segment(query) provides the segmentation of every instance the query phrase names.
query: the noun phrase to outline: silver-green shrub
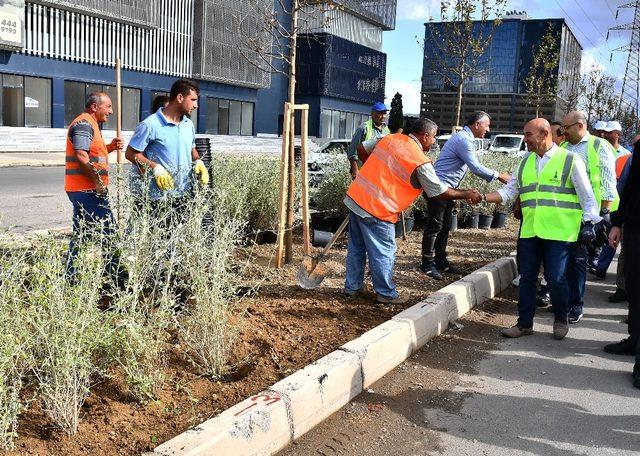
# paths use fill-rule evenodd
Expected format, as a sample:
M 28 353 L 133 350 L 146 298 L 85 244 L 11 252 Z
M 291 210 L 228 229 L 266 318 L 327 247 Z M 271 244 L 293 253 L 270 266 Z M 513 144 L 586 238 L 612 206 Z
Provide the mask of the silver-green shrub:
M 348 188 L 352 180 L 347 162 L 342 155 L 330 156 L 322 166 L 324 173 L 319 179 L 317 187 L 313 188 L 310 195 L 316 209 L 320 211 L 334 211 L 346 216 L 349 212 L 343 202 L 345 196 Z

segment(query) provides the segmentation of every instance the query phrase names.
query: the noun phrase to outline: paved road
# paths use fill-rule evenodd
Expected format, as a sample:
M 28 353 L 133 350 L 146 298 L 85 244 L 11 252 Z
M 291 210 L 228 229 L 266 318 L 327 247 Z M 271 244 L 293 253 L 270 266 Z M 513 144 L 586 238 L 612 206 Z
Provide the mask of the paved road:
M 71 205 L 64 191 L 64 167 L 9 167 L 0 169 L 0 228 L 7 229 L 18 232 L 71 226 Z M 116 172 L 113 166 L 111 172 Z
M 640 454 L 640 391 L 631 386 L 632 357 L 608 356 L 601 348 L 605 343 L 625 337 L 626 326 L 620 323 L 626 314 L 625 305 L 610 305 L 605 298 L 614 288 L 611 272 L 606 282 L 589 282 L 586 317 L 580 325 L 571 327 L 568 337 L 561 342 L 551 339 L 551 313 L 541 311 L 536 318 L 534 335 L 513 340 L 502 339 L 496 334 L 500 324 L 513 324 L 515 312 L 515 291 L 511 290 L 461 320 L 464 329 L 451 331 L 435 340 L 344 408 L 283 452 L 284 455 L 386 455 L 636 455 Z

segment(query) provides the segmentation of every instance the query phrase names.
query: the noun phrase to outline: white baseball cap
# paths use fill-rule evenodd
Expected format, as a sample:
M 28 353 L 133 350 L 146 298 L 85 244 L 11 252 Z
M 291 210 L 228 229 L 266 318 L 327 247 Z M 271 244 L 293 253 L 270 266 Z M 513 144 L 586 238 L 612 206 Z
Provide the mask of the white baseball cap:
M 618 131 L 622 132 L 622 128 L 621 124 L 617 121 L 609 121 L 603 129 L 608 132 L 614 131 Z
M 602 120 L 598 120 L 600 121 L 595 122 L 594 126 L 594 130 L 604 130 L 607 124 L 608 123 Z

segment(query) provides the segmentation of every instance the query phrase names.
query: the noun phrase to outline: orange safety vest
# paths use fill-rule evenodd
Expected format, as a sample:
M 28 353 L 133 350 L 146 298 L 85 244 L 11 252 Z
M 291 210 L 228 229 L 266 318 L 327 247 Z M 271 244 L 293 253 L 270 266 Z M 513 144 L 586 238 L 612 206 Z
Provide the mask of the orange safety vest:
M 616 159 L 616 164 L 615 168 L 616 174 L 616 179 L 620 179 L 620 177 L 628 160 L 632 155 L 631 154 L 628 154 L 621 156 Z
M 416 168 L 431 161 L 425 155 L 420 146 L 410 137 L 400 133 L 387 135 L 380 140 L 348 189 L 347 194 L 352 200 L 368 213 L 381 220 L 393 223 L 397 222 L 399 213 L 407 209 L 422 192 L 421 188 L 416 189 L 411 185 L 410 178 Z
M 74 125 L 80 121 L 86 121 L 93 127 L 93 139 L 90 145 L 90 150 L 88 151 L 90 163 L 99 175 L 104 186 L 107 187 L 109 183 L 108 168 L 109 170 L 107 147 L 102 137 L 100 129 L 94 118 L 89 113 L 83 113 L 72 121 L 69 127 L 69 132 Z M 85 175 L 80 167 L 68 132 L 66 143 L 65 172 L 65 191 L 70 192 L 90 190 L 95 190 L 95 185 L 91 179 Z

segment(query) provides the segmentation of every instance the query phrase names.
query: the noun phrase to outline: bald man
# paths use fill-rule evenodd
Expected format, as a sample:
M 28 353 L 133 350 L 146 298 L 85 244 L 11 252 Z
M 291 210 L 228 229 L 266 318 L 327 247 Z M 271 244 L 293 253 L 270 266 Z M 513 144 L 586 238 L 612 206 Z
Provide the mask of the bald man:
M 573 243 L 587 241 L 595 236 L 596 224 L 600 224 L 602 219 L 598 214 L 598 206 L 589 182 L 584 163 L 574 154 L 553 144 L 551 125 L 545 119 L 537 118 L 527 123 L 524 128 L 525 141 L 529 151 L 522 159 L 509 183 L 498 191 L 487 194 L 484 199 L 488 202 L 507 203 L 519 196 L 521 201 L 523 220 L 519 241 L 520 281 L 519 285 L 518 322 L 513 326 L 500 331 L 505 337 L 516 338 L 533 333 L 533 323 L 536 307 L 536 286 L 541 265 L 544 261 L 544 275 L 549 287 L 554 314 L 553 337 L 558 340 L 563 339 L 568 332 L 568 314 L 569 292 L 566 274 L 567 264 Z M 579 229 L 584 221 L 585 229 Z
M 591 185 L 600 209 L 600 214 L 608 220 L 610 212 L 616 210 L 619 200 L 616 186 L 615 159 L 613 150 L 606 140 L 590 134 L 587 129 L 587 122 L 585 114 L 579 111 L 572 111 L 563 118 L 563 127 L 567 141 L 560 146 L 579 156 L 585 164 Z M 587 262 L 589 254 L 587 245 L 576 244 L 571 253 L 567 273 L 570 290 L 570 298 L 569 302 L 570 310 L 569 321 L 574 324 L 579 322 L 583 315 L 583 300 L 586 281 Z M 596 257 L 596 249 L 592 248 L 592 256 Z

